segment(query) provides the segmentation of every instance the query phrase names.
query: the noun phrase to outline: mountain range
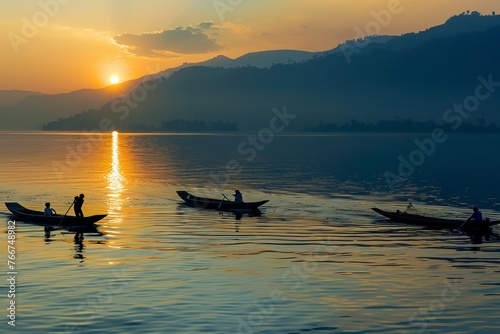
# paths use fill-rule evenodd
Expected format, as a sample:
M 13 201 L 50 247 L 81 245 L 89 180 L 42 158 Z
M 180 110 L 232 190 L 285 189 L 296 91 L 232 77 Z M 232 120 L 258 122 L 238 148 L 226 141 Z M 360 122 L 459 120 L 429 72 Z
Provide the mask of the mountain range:
M 90 130 L 99 128 L 100 121 L 108 119 L 116 129 L 127 131 L 146 129 L 157 129 L 176 120 L 237 123 L 240 130 L 255 130 L 268 126 L 278 110 L 294 116 L 287 129 L 298 130 L 325 122 L 345 123 L 354 120 L 373 122 L 401 117 L 418 120 L 452 121 L 460 116 L 465 121 L 480 119 L 484 122 L 499 121 L 500 92 L 495 93 L 500 77 L 500 44 L 500 16 L 472 13 L 453 16 L 443 24 L 423 31 L 396 36 L 372 36 L 362 40 L 351 40 L 325 52 L 311 52 L 288 50 L 265 51 L 248 54 L 236 59 L 220 56 L 199 64 L 188 64 L 124 83 L 100 89 L 81 90 L 65 94 L 48 95 L 30 92 L 0 91 L 0 127 L 6 129 L 35 129 L 60 130 Z M 490 81 L 488 99 L 474 99 L 478 86 Z M 453 107 L 464 103 L 470 112 L 459 114 Z M 477 100 L 478 105 L 469 105 Z
M 146 76 L 118 84 L 98 89 L 83 89 L 67 93 L 57 94 L 44 94 L 37 92 L 5 90 L 0 92 L 0 129 L 21 130 L 28 130 L 41 129 L 44 124 L 55 119 L 67 117 L 79 112 L 102 107 L 107 102 L 125 96 L 142 83 L 152 77 L 165 79 L 181 69 L 194 66 L 201 66 L 231 68 L 245 66 L 264 68 L 281 63 L 290 63 L 310 59 L 319 53 L 291 50 L 270 50 L 247 54 L 235 59 L 228 58 L 222 55 L 200 63 L 186 63 L 178 67 L 168 69 Z

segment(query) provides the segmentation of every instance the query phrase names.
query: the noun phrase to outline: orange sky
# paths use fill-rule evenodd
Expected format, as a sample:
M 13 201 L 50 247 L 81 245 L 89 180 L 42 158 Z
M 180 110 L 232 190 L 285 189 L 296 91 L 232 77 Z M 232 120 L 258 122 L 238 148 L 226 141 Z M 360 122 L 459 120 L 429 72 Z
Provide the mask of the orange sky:
M 380 26 L 382 34 L 397 34 L 422 30 L 442 23 L 451 16 L 469 10 L 476 10 L 486 15 L 494 11 L 500 12 L 500 3 L 496 0 L 419 0 L 99 0 L 24 0 L 3 2 L 0 6 L 0 64 L 0 90 L 15 89 L 55 93 L 67 92 L 83 88 L 99 88 L 110 84 L 110 77 L 114 75 L 123 80 L 135 78 L 178 65 L 206 60 L 221 54 L 234 58 L 249 52 L 273 49 L 289 49 L 319 51 L 331 49 L 343 41 L 356 37 L 355 27 L 364 31 L 366 24 L 374 19 L 374 14 L 392 10 L 388 23 Z

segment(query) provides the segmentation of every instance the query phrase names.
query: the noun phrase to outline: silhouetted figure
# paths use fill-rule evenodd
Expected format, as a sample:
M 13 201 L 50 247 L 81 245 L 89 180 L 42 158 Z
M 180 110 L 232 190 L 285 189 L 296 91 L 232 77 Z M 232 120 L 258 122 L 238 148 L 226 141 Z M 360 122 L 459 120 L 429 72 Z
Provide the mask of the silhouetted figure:
M 54 229 L 50 226 L 45 226 L 44 229 L 45 237 L 45 241 L 50 241 L 51 231 Z
M 75 234 L 74 239 L 75 243 L 81 243 L 84 239 L 84 237 L 83 232 L 77 231 Z
M 471 222 L 482 222 L 483 220 L 482 214 L 477 207 L 474 207 L 473 210 L 473 214 L 469 217 L 468 221 Z
M 480 244 L 483 240 L 483 236 L 485 241 L 490 241 L 492 236 L 493 237 L 494 237 L 498 240 L 500 240 L 500 236 L 497 233 L 493 232 L 492 227 L 487 227 L 489 228 L 479 229 L 471 229 L 467 234 L 470 238 L 471 239 L 471 243 Z
M 48 201 L 46 204 L 45 202 L 44 215 L 45 216 L 52 216 L 53 214 L 55 215 L 57 214 L 55 210 L 54 209 L 50 207 L 50 203 Z
M 238 203 L 243 203 L 243 200 L 241 192 L 239 190 L 235 190 L 235 194 L 233 195 L 235 198 L 235 202 Z
M 84 217 L 83 210 L 82 212 L 82 208 L 84 201 L 84 194 L 80 194 L 79 196 L 75 196 L 74 201 L 74 211 L 76 216 L 79 217 Z
M 75 235 L 74 239 L 75 251 L 74 257 L 75 259 L 79 259 L 81 260 L 80 263 L 82 263 L 84 258 L 84 249 L 85 247 L 83 241 L 84 240 L 83 233 L 79 232 L 78 231 Z

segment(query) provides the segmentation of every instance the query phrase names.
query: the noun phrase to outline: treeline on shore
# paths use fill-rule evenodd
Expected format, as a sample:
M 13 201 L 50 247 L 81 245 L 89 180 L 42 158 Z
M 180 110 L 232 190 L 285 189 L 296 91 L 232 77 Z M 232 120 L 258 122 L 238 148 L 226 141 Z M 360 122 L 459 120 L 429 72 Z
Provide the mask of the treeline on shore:
M 177 119 L 170 121 L 163 121 L 161 125 L 157 126 L 142 124 L 130 125 L 128 131 L 135 132 L 231 132 L 239 130 L 238 123 L 227 121 L 226 122 L 220 121 L 216 122 L 208 121 L 204 121 L 196 119 L 191 121 L 182 119 Z
M 463 133 L 500 133 L 500 126 L 493 122 L 488 123 L 482 119 L 478 119 L 473 122 L 462 122 L 458 128 L 456 124 L 446 123 L 438 123 L 434 120 L 420 121 L 409 118 L 405 119 L 397 117 L 396 119 L 373 122 L 368 121 L 364 122 L 353 119 L 346 123 L 325 122 L 321 121 L 318 125 L 301 128 L 305 132 L 388 132 L 423 133 L 432 132 L 435 128 L 440 128 L 448 132 Z M 215 121 L 175 119 L 170 121 L 163 121 L 160 125 L 138 124 L 114 124 L 113 129 L 126 132 L 235 132 L 239 131 L 239 125 L 237 122 L 225 121 Z M 73 122 L 50 122 L 43 126 L 43 131 L 81 131 L 83 130 L 92 131 L 91 128 L 82 128 L 82 124 L 75 119 L 74 126 L 70 126 Z
M 176 119 L 169 121 L 163 121 L 159 126 L 144 124 L 129 124 L 125 125 L 121 124 L 113 128 L 120 131 L 137 132 L 225 132 L 238 131 L 239 127 L 237 122 L 224 121 L 207 121 L 195 119 L 195 120 Z M 44 131 L 82 131 L 82 125 L 75 119 L 74 126 L 71 126 L 71 122 L 57 122 L 59 121 L 50 122 L 43 126 Z
M 487 123 L 482 119 L 478 119 L 474 122 L 462 123 L 457 128 L 456 124 L 445 123 L 439 124 L 433 120 L 423 121 L 417 121 L 410 119 L 397 118 L 393 120 L 383 120 L 375 123 L 369 122 L 362 122 L 354 119 L 347 123 L 342 124 L 325 122 L 320 122 L 317 126 L 309 127 L 305 127 L 303 131 L 310 132 L 418 132 L 432 132 L 435 128 L 440 128 L 448 132 L 467 133 L 500 133 L 500 126 L 493 122 Z

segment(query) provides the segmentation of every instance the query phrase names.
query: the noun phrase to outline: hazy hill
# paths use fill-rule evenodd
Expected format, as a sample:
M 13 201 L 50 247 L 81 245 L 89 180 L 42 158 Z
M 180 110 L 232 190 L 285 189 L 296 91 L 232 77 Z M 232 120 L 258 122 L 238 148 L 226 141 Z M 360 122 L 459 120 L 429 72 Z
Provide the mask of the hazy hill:
M 43 94 L 39 93 L 31 94 L 12 94 L 11 91 L 2 91 L 0 94 L 5 96 L 4 100 L 15 102 L 8 104 L 0 105 L 0 129 L 30 130 L 35 129 L 41 129 L 42 125 L 50 120 L 68 116 L 86 109 L 93 108 L 100 108 L 110 100 L 129 93 L 134 88 L 138 86 L 142 81 L 134 80 L 100 89 L 83 89 L 69 93 L 59 94 Z
M 496 15 L 482 15 L 478 12 L 474 11 L 469 14 L 464 13 L 452 17 L 443 24 L 428 29 L 422 32 L 421 37 L 428 39 L 431 38 L 439 38 L 457 35 L 470 32 L 487 30 L 500 24 L 500 16 Z
M 260 68 L 266 68 L 271 66 L 275 64 L 287 64 L 309 60 L 320 53 L 308 52 L 304 51 L 284 50 L 272 50 L 268 51 L 265 51 L 249 53 L 241 57 L 237 58 L 231 63 L 227 66 L 224 67 L 235 67 L 252 66 Z
M 49 124 L 48 129 L 68 129 L 95 128 L 104 117 L 109 118 L 118 129 L 132 130 L 140 125 L 157 126 L 163 122 L 178 119 L 237 122 L 242 130 L 258 129 L 268 127 L 274 115 L 271 109 L 287 107 L 288 112 L 297 116 L 286 129 L 295 130 L 316 125 L 320 122 L 346 122 L 352 119 L 369 120 L 392 119 L 396 117 L 442 121 L 444 113 L 455 104 L 461 104 L 476 93 L 480 75 L 485 79 L 491 78 L 495 82 L 500 82 L 500 43 L 500 25 L 492 28 L 470 29 L 465 33 L 456 33 L 439 38 L 421 38 L 422 33 L 401 35 L 399 42 L 409 46 L 398 50 L 390 46 L 371 48 L 352 56 L 352 63 L 348 64 L 342 52 L 335 52 L 304 62 L 273 66 L 269 68 L 239 67 L 230 69 L 202 67 L 189 67 L 176 72 L 148 93 L 147 99 L 132 108 L 125 106 L 121 103 L 109 103 L 99 110 L 82 113 L 60 121 Z M 499 121 L 500 87 L 497 92 L 480 102 L 479 109 L 465 119 L 469 121 L 478 117 Z M 448 20 L 448 24 L 454 25 L 459 22 L 491 20 L 491 17 L 466 15 Z
M 43 124 L 55 119 L 67 117 L 78 112 L 90 109 L 98 109 L 108 102 L 127 94 L 149 77 L 148 76 L 128 81 L 118 85 L 110 86 L 100 89 L 84 89 L 68 93 L 51 95 L 31 92 L 15 91 L 0 91 L 0 129 L 41 129 Z M 276 50 L 251 53 L 236 59 L 221 56 L 199 63 L 186 63 L 180 66 L 159 72 L 154 76 L 167 78 L 174 73 L 181 69 L 196 66 L 222 67 L 229 68 L 245 66 L 268 67 L 274 64 L 302 61 L 312 58 L 315 54 L 311 52 L 288 50 Z
M 276 64 L 286 64 L 300 62 L 309 60 L 322 53 L 292 50 L 269 50 L 267 51 L 253 52 L 234 59 L 221 55 L 219 55 L 209 60 L 197 63 L 184 63 L 183 65 L 165 70 L 158 73 L 154 76 L 160 76 L 166 78 L 170 77 L 174 73 L 182 69 L 190 67 L 197 67 L 201 66 L 208 67 L 215 67 L 230 68 L 250 66 L 260 68 L 265 68 L 270 67 Z
M 292 50 L 269 50 L 267 51 L 253 52 L 234 59 L 221 55 L 215 57 L 206 61 L 195 63 L 186 63 L 180 66 L 159 72 L 158 75 L 167 78 L 171 75 L 179 70 L 189 67 L 198 67 L 202 66 L 207 67 L 217 67 L 228 68 L 245 67 L 249 66 L 259 68 L 267 68 L 277 64 L 287 64 L 306 61 L 311 59 L 316 56 L 323 54 L 323 52 L 312 52 Z
M 37 95 L 42 95 L 42 93 L 29 91 L 13 90 L 0 90 L 0 107 L 3 107 L 13 105 L 26 98 L 30 96 Z
M 469 14 L 464 13 L 454 16 L 447 20 L 444 24 L 429 28 L 418 33 L 409 33 L 393 38 L 384 45 L 383 48 L 389 48 L 395 50 L 400 50 L 414 47 L 418 44 L 438 39 L 455 36 L 472 32 L 478 32 L 487 30 L 500 25 L 500 15 L 482 15 L 478 12 L 473 12 Z

